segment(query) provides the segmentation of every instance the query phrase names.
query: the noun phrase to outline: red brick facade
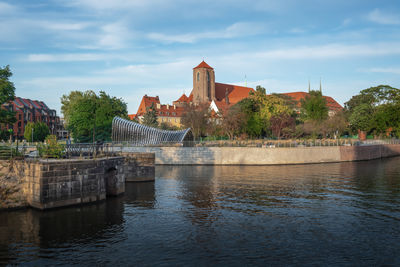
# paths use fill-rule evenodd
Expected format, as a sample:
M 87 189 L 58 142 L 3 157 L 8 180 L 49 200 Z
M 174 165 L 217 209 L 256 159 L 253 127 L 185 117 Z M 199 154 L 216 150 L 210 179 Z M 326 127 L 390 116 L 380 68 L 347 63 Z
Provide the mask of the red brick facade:
M 13 101 L 2 105 L 2 108 L 5 109 L 16 112 L 16 117 L 17 121 L 12 125 L 7 125 L 7 129 L 13 129 L 13 138 L 21 140 L 24 138 L 24 134 L 25 126 L 30 122 L 42 122 L 46 123 L 50 130 L 51 134 L 57 134 L 58 131 L 62 130 L 63 126 L 60 122 L 60 118 L 56 114 L 56 110 L 50 109 L 44 102 L 40 101 L 17 97 Z

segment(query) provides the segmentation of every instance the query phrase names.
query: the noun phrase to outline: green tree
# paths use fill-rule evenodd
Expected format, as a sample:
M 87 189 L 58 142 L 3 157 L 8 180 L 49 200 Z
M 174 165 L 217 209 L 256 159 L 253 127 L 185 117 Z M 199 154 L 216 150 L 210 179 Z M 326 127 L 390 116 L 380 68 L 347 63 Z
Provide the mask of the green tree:
M 116 115 L 127 119 L 127 108 L 126 104 L 121 98 L 111 97 L 101 90 L 99 97 L 92 91 L 89 90 L 84 92 L 77 91 L 73 91 L 68 95 L 63 95 L 61 99 L 62 106 L 61 108 L 67 125 L 67 129 L 71 132 L 75 142 L 107 141 L 111 140 L 111 130 L 112 120 Z
M 313 121 L 319 123 L 323 121 L 328 118 L 328 107 L 327 107 L 325 98 L 323 97 L 321 92 L 312 90 L 306 98 L 301 100 L 301 117 L 302 117 L 304 121 Z
M 355 130 L 359 130 L 368 132 L 372 129 L 374 124 L 373 117 L 373 107 L 371 107 L 371 105 L 365 103 L 354 107 L 353 111 L 350 116 L 349 118 L 349 122 Z
M 152 127 L 156 128 L 159 126 L 157 112 L 153 103 L 150 107 L 146 108 L 146 112 L 143 116 L 142 120 L 142 124 Z
M 31 142 L 33 136 L 33 142 L 43 142 L 48 135 L 50 135 L 50 131 L 46 123 L 42 122 L 38 122 L 34 123 L 32 122 L 28 122 L 28 123 L 25 127 L 24 133 L 24 137 L 27 141 Z M 32 132 L 33 130 L 33 134 L 32 136 Z
M 345 103 L 345 110 L 349 118 L 351 129 L 355 132 L 358 130 L 369 132 L 373 132 L 375 134 L 386 134 L 390 129 L 394 134 L 395 136 L 399 137 L 400 131 L 400 89 L 395 88 L 388 85 L 380 85 L 375 87 L 371 87 L 360 91 L 360 93 L 352 97 L 349 101 Z
M 210 113 L 209 108 L 207 104 L 206 104 L 195 105 L 197 106 L 189 105 L 186 106 L 182 116 L 181 121 L 182 125 L 186 128 L 191 128 L 191 130 L 195 139 L 205 135 L 208 125 L 210 121 Z
M 8 65 L 3 68 L 0 68 L 0 105 L 4 104 L 15 99 L 15 88 L 13 83 L 9 81 L 9 79 L 12 75 L 12 73 Z M 0 109 L 0 123 L 4 125 L 5 124 L 12 124 L 16 122 L 15 112 L 6 108 L 6 109 L 1 108 L 3 109 Z

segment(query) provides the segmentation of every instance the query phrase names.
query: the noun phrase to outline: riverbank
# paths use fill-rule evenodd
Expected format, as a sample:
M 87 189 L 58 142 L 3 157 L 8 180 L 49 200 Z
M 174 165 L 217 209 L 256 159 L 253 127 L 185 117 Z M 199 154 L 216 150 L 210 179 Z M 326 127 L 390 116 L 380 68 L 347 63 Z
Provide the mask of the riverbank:
M 155 153 L 155 161 L 156 165 L 272 165 L 295 164 L 325 163 L 367 160 L 391 157 L 400 155 L 400 144 L 375 144 L 373 145 L 347 146 L 307 147 L 288 147 L 284 148 L 268 147 L 127 147 L 123 147 L 122 151 L 127 153 L 140 152 Z

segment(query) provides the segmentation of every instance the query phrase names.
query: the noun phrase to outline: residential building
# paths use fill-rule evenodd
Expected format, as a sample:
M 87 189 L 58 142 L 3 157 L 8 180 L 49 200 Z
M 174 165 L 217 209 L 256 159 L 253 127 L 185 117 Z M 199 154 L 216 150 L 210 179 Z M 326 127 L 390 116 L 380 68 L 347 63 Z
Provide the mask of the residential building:
M 63 126 L 60 122 L 60 118 L 56 115 L 56 110 L 51 109 L 42 101 L 28 99 L 19 97 L 15 97 L 14 100 L 9 102 L 2 105 L 2 108 L 15 112 L 17 121 L 12 125 L 7 125 L 6 129 L 13 129 L 13 139 L 17 139 L 21 140 L 24 138 L 24 134 L 25 126 L 30 122 L 42 122 L 46 123 L 49 128 L 51 134 L 57 134 L 61 130 L 63 130 Z

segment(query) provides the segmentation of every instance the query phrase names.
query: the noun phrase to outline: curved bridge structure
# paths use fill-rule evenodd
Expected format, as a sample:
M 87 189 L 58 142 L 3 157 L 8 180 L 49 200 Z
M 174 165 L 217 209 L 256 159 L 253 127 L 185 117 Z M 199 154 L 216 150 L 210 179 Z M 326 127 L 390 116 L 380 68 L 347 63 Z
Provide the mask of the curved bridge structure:
M 118 117 L 114 117 L 112 124 L 112 142 L 125 142 L 132 143 L 138 145 L 155 145 L 165 143 L 181 143 L 185 141 L 193 141 L 193 136 L 190 128 L 183 130 L 178 131 L 174 131 L 162 130 L 144 125 L 128 120 Z

